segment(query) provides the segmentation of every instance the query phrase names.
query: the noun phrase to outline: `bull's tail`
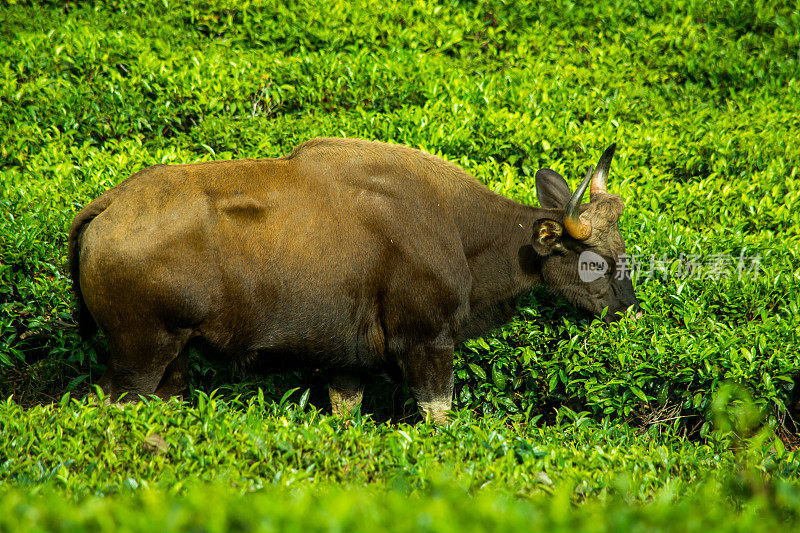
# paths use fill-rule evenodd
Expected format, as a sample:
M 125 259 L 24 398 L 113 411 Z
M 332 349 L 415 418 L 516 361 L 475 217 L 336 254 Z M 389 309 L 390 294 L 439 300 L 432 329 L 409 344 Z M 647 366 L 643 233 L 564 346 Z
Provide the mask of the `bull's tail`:
M 97 331 L 97 324 L 91 315 L 83 297 L 80 284 L 80 262 L 81 242 L 84 230 L 93 219 L 101 213 L 110 205 L 114 195 L 106 193 L 83 208 L 76 216 L 70 228 L 68 244 L 70 274 L 78 303 L 77 310 L 77 319 L 81 335 L 85 338 L 93 336 Z

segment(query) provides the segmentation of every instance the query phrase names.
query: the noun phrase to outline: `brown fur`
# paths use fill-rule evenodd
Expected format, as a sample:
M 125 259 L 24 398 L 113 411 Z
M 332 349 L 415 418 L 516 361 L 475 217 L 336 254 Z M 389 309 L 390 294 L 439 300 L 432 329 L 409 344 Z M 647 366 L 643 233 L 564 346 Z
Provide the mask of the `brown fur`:
M 536 252 L 532 246 L 538 221 L 549 220 L 559 226 L 564 209 L 540 209 L 515 203 L 488 190 L 461 169 L 441 159 L 407 147 L 358 140 L 322 138 L 303 143 L 286 158 L 228 161 L 146 168 L 99 197 L 76 215 L 69 237 L 70 262 L 85 331 L 91 331 L 92 318 L 108 338 L 112 355 L 100 385 L 115 399 L 120 393 L 174 395 L 182 370 L 180 353 L 190 339 L 199 337 L 230 361 L 254 359 L 274 368 L 320 367 L 342 376 L 396 369 L 402 372 L 418 402 L 425 405 L 450 405 L 453 345 L 504 323 L 514 311 L 517 297 L 543 281 L 543 268 L 552 249 L 587 246 L 563 236 L 539 238 Z M 616 219 L 605 206 L 597 228 L 616 227 Z M 359 397 L 350 380 L 340 378 L 348 384 L 348 397 Z M 602 248 L 610 237 L 592 234 Z M 443 412 L 431 413 L 435 420 L 443 420 Z

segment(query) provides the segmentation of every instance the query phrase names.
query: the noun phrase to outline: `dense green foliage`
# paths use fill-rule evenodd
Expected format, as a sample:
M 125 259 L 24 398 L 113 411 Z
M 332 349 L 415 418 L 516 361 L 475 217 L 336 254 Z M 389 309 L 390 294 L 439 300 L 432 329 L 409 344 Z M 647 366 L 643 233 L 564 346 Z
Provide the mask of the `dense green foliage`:
M 606 503 L 592 502 L 570 512 L 569 500 L 563 492 L 554 498 L 536 497 L 521 501 L 488 491 L 472 498 L 460 487 L 440 482 L 422 493 L 408 497 L 401 493 L 325 487 L 318 491 L 269 489 L 244 498 L 216 488 L 195 488 L 184 496 L 175 497 L 156 490 L 144 490 L 117 500 L 93 497 L 81 499 L 77 504 L 50 494 L 45 498 L 33 497 L 17 492 L 6 495 L 0 502 L 0 531 L 23 533 L 44 531 L 67 532 L 151 532 L 156 524 L 160 531 L 244 532 L 249 531 L 307 532 L 324 531 L 372 532 L 377 531 L 430 532 L 496 531 L 599 532 L 609 531 L 622 533 L 660 531 L 703 533 L 710 532 L 764 532 L 785 531 L 798 525 L 797 519 L 784 519 L 759 497 L 740 510 L 724 502 L 716 502 L 719 486 L 707 485 L 700 496 L 676 504 L 668 491 L 652 504 L 631 506 L 619 499 Z M 797 494 L 789 487 L 781 487 L 779 500 L 791 502 L 797 512 Z
M 723 429 L 706 445 L 676 437 L 640 432 L 623 424 L 597 423 L 565 410 L 566 424 L 538 426 L 523 418 L 475 418 L 464 412 L 448 426 L 378 424 L 359 415 L 346 420 L 323 415 L 303 400 L 271 402 L 259 394 L 247 402 L 197 395 L 193 407 L 177 402 L 145 401 L 134 405 L 105 407 L 65 396 L 59 403 L 25 410 L 10 399 L 0 404 L 0 490 L 11 488 L 0 500 L 0 530 L 21 531 L 24 527 L 106 529 L 122 526 L 136 530 L 166 521 L 175 529 L 199 527 L 212 532 L 236 524 L 240 529 L 317 527 L 366 528 L 374 522 L 405 528 L 461 529 L 466 524 L 511 528 L 525 522 L 563 530 L 624 529 L 634 523 L 682 530 L 688 523 L 704 532 L 711 525 L 738 531 L 770 527 L 779 522 L 800 524 L 800 452 L 787 452 L 769 431 L 760 430 L 745 440 Z M 736 432 L 746 433 L 748 413 L 739 410 Z M 589 504 L 587 508 L 570 514 L 570 503 Z M 74 509 L 62 502 L 65 493 L 78 504 Z M 711 497 L 719 504 L 705 507 L 699 503 Z M 91 496 L 116 497 L 113 505 Z M 715 415 L 724 417 L 725 405 Z M 257 492 L 242 499 L 239 494 Z
M 521 494 L 552 491 L 554 484 L 574 483 L 577 497 L 604 495 L 623 474 L 636 489 L 632 494 L 636 499 L 648 499 L 675 479 L 696 481 L 714 472 L 730 470 L 735 461 L 734 453 L 706 444 L 684 443 L 681 438 L 643 438 L 627 426 L 595 425 L 585 418 L 565 427 L 538 427 L 523 420 L 457 418 L 445 431 L 426 424 L 396 427 L 360 419 L 345 422 L 316 412 L 256 399 L 243 403 L 200 396 L 198 404 L 191 410 L 177 403 L 150 402 L 124 407 L 99 407 L 66 400 L 59 405 L 39 406 L 26 411 L 10 401 L 0 407 L 2 452 L 8 462 L 0 467 L 0 473 L 24 488 L 51 483 L 75 493 L 111 493 L 138 486 L 162 486 L 178 492 L 185 484 L 200 481 L 221 481 L 249 491 L 270 484 L 293 486 L 301 482 L 394 485 L 423 488 L 432 477 L 446 473 L 457 478 L 471 489 L 492 485 Z M 800 456 L 788 452 L 760 457 L 762 470 L 781 458 L 781 477 L 793 477 L 800 472 Z M 146 438 L 154 433 L 163 437 L 160 453 L 153 455 Z
M 312 483 L 365 485 L 419 491 L 412 520 L 434 512 L 480 522 L 493 513 L 568 529 L 548 519 L 547 502 L 562 484 L 573 501 L 604 499 L 608 492 L 636 501 L 651 501 L 670 490 L 682 498 L 737 472 L 758 472 L 776 493 L 797 482 L 798 457 L 783 448 L 794 445 L 800 413 L 800 268 L 800 196 L 799 179 L 800 13 L 792 2 L 615 1 L 578 4 L 568 1 L 407 2 L 380 7 L 365 1 L 290 2 L 216 0 L 184 3 L 114 0 L 106 2 L 13 2 L 0 9 L 0 398 L 14 397 L 0 406 L 0 487 L 38 488 L 80 496 L 124 492 L 143 486 L 179 493 L 185 484 L 222 479 L 244 492 L 272 483 L 304 487 L 284 509 L 263 495 L 254 506 L 284 518 L 316 506 L 340 517 L 340 496 L 307 492 Z M 539 289 L 526 298 L 513 322 L 460 348 L 456 363 L 456 421 L 449 430 L 327 418 L 323 376 L 307 373 L 244 380 L 195 356 L 192 387 L 205 393 L 222 386 L 217 401 L 197 391 L 186 404 L 151 404 L 123 411 L 66 400 L 60 405 L 19 408 L 62 398 L 63 391 L 85 392 L 103 369 L 106 350 L 102 337 L 87 343 L 78 337 L 72 317 L 73 298 L 66 272 L 66 234 L 73 215 L 87 202 L 147 164 L 286 155 L 298 142 L 320 135 L 360 137 L 420 147 L 463 166 L 491 189 L 521 202 L 536 204 L 532 173 L 548 165 L 575 181 L 611 141 L 619 143 L 608 186 L 628 204 L 620 225 L 630 253 L 655 270 L 639 272 L 635 283 L 646 317 L 606 327 Z M 666 508 L 627 508 L 615 500 L 576 513 L 575 528 L 658 516 L 653 524 L 682 522 Z M 524 504 L 495 495 L 449 509 L 428 491 L 443 470 L 474 496 L 488 487 L 534 499 Z M 404 390 L 376 383 L 363 410 L 377 420 L 403 421 L 415 410 Z M 18 492 L 2 499 L 0 515 L 60 522 L 69 510 L 57 505 L 33 518 L 34 501 Z M 149 491 L 124 504 L 131 514 L 141 505 L 166 514 L 172 505 L 202 511 L 197 490 L 185 499 L 155 504 Z M 82 499 L 79 523 L 107 520 L 108 502 Z M 396 509 L 402 500 L 379 492 L 357 493 L 370 505 Z M 151 430 L 164 436 L 167 453 L 146 455 L 142 443 Z M 739 259 L 759 256 L 759 271 L 736 276 Z M 723 506 L 703 511 L 697 524 L 734 515 Z M 763 505 L 739 523 L 758 524 Z M 684 271 L 691 262 L 706 268 L 693 278 Z M 620 475 L 633 481 L 628 490 L 616 491 Z M 294 386 L 310 392 L 280 398 Z M 237 513 L 247 508 L 220 495 Z

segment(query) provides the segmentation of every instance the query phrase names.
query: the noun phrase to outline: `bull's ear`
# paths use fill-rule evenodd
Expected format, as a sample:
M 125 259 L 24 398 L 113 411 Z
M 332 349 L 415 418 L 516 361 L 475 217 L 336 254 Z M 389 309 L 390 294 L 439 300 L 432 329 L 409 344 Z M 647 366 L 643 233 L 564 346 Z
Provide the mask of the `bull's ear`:
M 567 184 L 564 178 L 556 172 L 550 169 L 541 169 L 535 173 L 535 182 L 537 197 L 541 206 L 545 208 L 564 208 L 572 196 Z
M 534 222 L 533 231 L 532 245 L 535 251 L 540 255 L 545 256 L 562 247 L 562 242 L 563 226 L 555 220 L 549 219 L 539 219 Z

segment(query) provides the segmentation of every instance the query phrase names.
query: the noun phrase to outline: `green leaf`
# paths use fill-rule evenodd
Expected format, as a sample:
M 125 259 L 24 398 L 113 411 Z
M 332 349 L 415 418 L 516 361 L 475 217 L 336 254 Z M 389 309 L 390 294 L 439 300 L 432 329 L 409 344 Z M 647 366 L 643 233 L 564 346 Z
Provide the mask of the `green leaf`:
M 505 390 L 506 384 L 506 377 L 503 373 L 501 369 L 498 365 L 493 365 L 492 370 L 492 379 L 497 390 L 501 391 Z
M 555 391 L 558 383 L 558 379 L 559 377 L 557 372 L 556 372 L 551 375 L 549 382 L 549 391 L 551 392 Z
M 473 363 L 469 363 L 469 366 L 472 371 L 476 376 L 482 380 L 486 380 L 486 374 L 483 368 Z
M 71 379 L 66 388 L 66 391 L 70 392 L 74 390 L 78 385 L 84 381 L 89 378 L 89 374 L 84 374 Z
M 311 390 L 310 388 L 304 391 L 299 400 L 298 403 L 300 410 L 305 410 L 306 406 L 307 406 Z
M 648 400 L 647 396 L 645 394 L 640 388 L 633 385 L 631 385 L 631 391 L 640 399 L 645 402 L 649 401 Z
M 278 404 L 279 407 L 283 407 L 286 403 L 291 395 L 298 390 L 299 390 L 300 387 L 296 387 L 286 391 L 282 396 Z

